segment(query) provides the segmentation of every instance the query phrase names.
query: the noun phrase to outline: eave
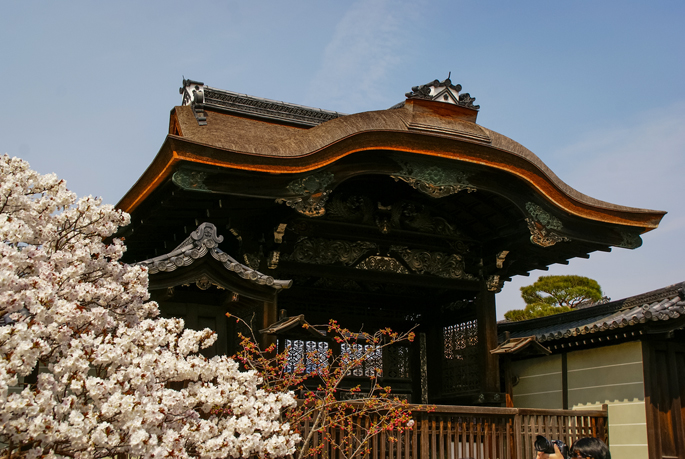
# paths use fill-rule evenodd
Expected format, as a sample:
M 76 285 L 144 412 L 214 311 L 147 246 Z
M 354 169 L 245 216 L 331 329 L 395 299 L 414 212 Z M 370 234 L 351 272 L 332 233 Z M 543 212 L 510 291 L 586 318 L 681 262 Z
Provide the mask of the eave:
M 252 173 L 283 174 L 292 177 L 325 168 L 347 157 L 364 152 L 379 151 L 401 152 L 439 159 L 457 165 L 461 163 L 480 166 L 505 173 L 523 181 L 537 194 L 562 212 L 592 221 L 634 227 L 642 233 L 656 228 L 666 212 L 626 207 L 594 200 L 574 190 L 560 180 L 539 161 L 499 148 L 463 139 L 454 139 L 441 136 L 401 131 L 365 131 L 335 140 L 322 148 L 295 156 L 273 156 L 233 150 L 221 149 L 175 136 L 169 135 L 150 166 L 116 206 L 129 214 L 182 165 L 215 167 L 223 170 L 244 171 Z M 344 179 L 356 174 L 353 170 Z M 309 131 L 325 127 L 325 124 Z M 358 174 L 366 172 L 359 169 Z

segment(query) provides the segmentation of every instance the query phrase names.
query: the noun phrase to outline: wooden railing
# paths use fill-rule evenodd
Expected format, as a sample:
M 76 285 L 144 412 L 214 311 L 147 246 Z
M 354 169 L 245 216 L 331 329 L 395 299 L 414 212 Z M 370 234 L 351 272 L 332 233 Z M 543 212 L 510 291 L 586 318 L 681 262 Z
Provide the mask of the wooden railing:
M 591 411 L 526 409 L 458 406 L 436 406 L 434 411 L 426 412 L 424 407 L 415 407 L 424 409 L 413 412 L 414 425 L 412 429 L 402 433 L 392 432 L 383 432 L 371 439 L 370 452 L 364 459 L 530 459 L 536 455 L 533 445 L 537 434 L 551 439 L 560 439 L 570 446 L 576 439 L 591 436 L 608 441 L 607 409 Z M 331 445 L 324 445 L 323 453 L 316 458 L 344 459 L 345 455 Z M 304 437 L 309 431 L 309 424 L 302 425 Z M 318 444 L 319 435 L 315 435 L 314 445 Z M 366 419 L 364 423 L 373 422 L 373 419 Z

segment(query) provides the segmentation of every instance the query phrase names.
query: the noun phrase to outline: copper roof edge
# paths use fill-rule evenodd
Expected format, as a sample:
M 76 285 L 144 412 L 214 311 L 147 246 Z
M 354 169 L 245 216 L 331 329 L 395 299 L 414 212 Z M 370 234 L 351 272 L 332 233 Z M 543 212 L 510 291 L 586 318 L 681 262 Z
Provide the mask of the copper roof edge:
M 242 169 L 273 173 L 279 162 L 285 164 L 296 157 L 271 156 L 231 150 L 179 136 L 167 135 L 164 144 L 150 165 L 139 179 L 117 204 L 118 208 L 130 212 L 169 176 L 174 165 L 179 162 L 201 163 L 220 167 L 242 168 L 229 158 L 220 158 L 222 152 L 245 157 L 251 157 L 253 164 Z M 645 228 L 645 232 L 657 227 L 666 212 L 615 205 L 590 198 L 565 184 L 535 155 L 528 151 L 529 155 L 522 155 L 517 152 L 464 139 L 449 139 L 449 141 L 475 144 L 507 154 L 515 156 L 535 167 L 549 184 L 553 185 L 561 195 L 556 200 L 543 191 L 542 183 L 536 181 L 534 177 L 522 177 L 558 207 L 568 212 L 591 220 L 604 221 L 593 216 L 589 216 L 578 210 L 572 210 L 558 199 L 563 198 L 579 204 L 579 207 L 594 208 L 596 212 L 610 215 L 616 213 L 631 214 L 635 217 L 623 217 L 624 221 L 614 223 Z M 359 149 L 353 149 L 318 162 L 317 157 L 334 145 L 366 132 L 358 132 L 346 137 L 333 139 L 324 148 L 298 155 L 299 160 L 304 160 L 304 164 L 291 165 L 275 172 L 295 174 L 324 167 L 346 156 L 363 151 Z M 181 154 L 183 144 L 201 147 L 219 153 L 203 162 L 198 156 L 191 157 Z M 412 151 L 407 148 L 396 148 L 397 151 L 441 157 L 452 160 L 479 163 L 477 158 L 458 157 L 453 153 L 421 151 Z M 391 150 L 396 149 L 388 144 L 378 144 L 364 149 L 372 147 Z M 501 162 L 497 168 L 521 176 L 514 171 L 508 170 L 505 162 Z M 326 123 L 304 132 L 309 132 L 325 128 Z M 330 122 L 343 122 L 343 117 Z M 367 115 L 375 112 L 366 112 L 358 115 Z M 381 131 L 390 134 L 398 131 Z M 404 134 L 412 134 L 407 131 L 400 131 Z M 428 136 L 422 133 L 414 135 Z M 646 219 L 637 215 L 646 215 Z M 256 163 L 263 163 L 259 167 Z

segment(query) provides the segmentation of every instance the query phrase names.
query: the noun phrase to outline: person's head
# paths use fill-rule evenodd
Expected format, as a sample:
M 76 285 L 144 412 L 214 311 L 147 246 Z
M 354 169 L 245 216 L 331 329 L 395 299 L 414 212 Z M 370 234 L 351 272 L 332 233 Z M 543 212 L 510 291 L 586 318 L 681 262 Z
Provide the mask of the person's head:
M 588 437 L 586 438 L 581 438 L 574 443 L 570 449 L 569 454 L 569 458 L 578 458 L 607 459 L 611 459 L 611 454 L 606 444 L 600 439 L 592 437 Z

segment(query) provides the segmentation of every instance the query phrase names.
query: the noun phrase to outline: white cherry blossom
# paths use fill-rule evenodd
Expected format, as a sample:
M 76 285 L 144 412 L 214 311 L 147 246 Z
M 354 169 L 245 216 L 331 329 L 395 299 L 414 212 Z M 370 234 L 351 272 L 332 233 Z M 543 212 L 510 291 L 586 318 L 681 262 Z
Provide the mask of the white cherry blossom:
M 291 393 L 269 394 L 260 389 L 260 377 L 254 372 L 241 372 L 235 362 L 224 356 L 207 359 L 196 352 L 212 344 L 217 337 L 210 331 L 183 330 L 183 320 L 158 318 L 158 305 L 148 301 L 146 268 L 119 263 L 125 248 L 122 241 L 110 238 L 119 227 L 129 223 L 129 215 L 92 197 L 77 199 L 54 174 L 39 175 L 24 160 L 0 156 L 0 405 L 0 440 L 30 458 L 47 457 L 97 458 L 126 453 L 148 458 L 181 457 L 217 458 L 259 456 L 277 457 L 292 453 L 299 436 L 279 420 L 282 410 L 295 404 Z M 39 365 L 46 370 L 40 373 L 36 384 L 27 385 L 19 393 L 10 390 Z M 168 382 L 185 381 L 183 390 L 170 389 Z M 218 416 L 210 411 L 219 406 L 224 408 Z

